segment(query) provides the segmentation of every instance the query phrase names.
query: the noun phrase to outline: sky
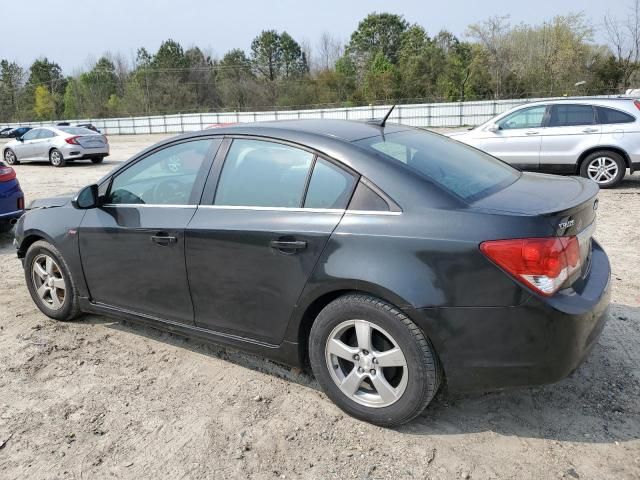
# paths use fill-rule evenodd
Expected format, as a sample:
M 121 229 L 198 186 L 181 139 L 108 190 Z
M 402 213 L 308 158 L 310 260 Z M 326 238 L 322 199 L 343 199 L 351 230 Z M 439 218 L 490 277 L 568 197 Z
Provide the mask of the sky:
M 583 11 L 597 30 L 596 41 L 606 42 L 602 27 L 604 15 L 609 12 L 621 21 L 625 20 L 631 0 L 537 0 L 533 1 L 463 0 L 428 1 L 424 0 L 323 0 L 319 1 L 267 0 L 206 1 L 202 0 L 123 0 L 77 1 L 28 0 L 28 2 L 12 1 L 2 6 L 3 20 L 0 30 L 0 56 L 27 67 L 37 58 L 45 56 L 58 63 L 67 75 L 94 62 L 104 52 L 120 52 L 128 59 L 133 59 L 138 48 L 144 46 L 153 54 L 164 39 L 172 38 L 187 48 L 196 45 L 219 57 L 232 48 L 249 49 L 251 41 L 262 29 L 286 30 L 298 41 L 307 40 L 313 48 L 324 31 L 347 42 L 351 33 L 368 13 L 383 12 L 402 14 L 408 22 L 421 24 L 432 35 L 445 28 L 462 38 L 468 25 L 495 15 L 509 15 L 513 24 L 522 23 L 537 24 L 559 14 Z

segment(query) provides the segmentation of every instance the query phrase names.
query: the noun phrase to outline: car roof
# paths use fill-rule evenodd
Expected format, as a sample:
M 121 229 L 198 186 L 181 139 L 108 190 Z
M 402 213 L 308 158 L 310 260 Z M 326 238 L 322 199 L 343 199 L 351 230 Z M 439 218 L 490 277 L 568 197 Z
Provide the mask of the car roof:
M 266 134 L 271 135 L 276 131 L 286 137 L 291 134 L 302 133 L 332 138 L 350 142 L 379 135 L 382 129 L 377 125 L 363 121 L 328 119 L 301 119 L 299 120 L 283 120 L 236 124 L 217 128 L 204 130 L 202 134 L 219 134 L 262 135 Z M 384 133 L 392 133 L 411 129 L 411 127 L 388 123 L 384 128 Z

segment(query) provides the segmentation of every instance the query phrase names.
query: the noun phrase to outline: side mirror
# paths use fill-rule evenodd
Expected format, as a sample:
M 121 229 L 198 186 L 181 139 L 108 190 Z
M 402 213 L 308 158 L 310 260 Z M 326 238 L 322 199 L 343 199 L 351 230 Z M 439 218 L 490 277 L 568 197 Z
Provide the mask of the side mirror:
M 24 142 L 24 140 L 23 136 L 19 136 L 21 137 L 17 137 L 17 140 L 21 142 Z
M 90 209 L 98 207 L 99 205 L 98 185 L 94 184 L 85 187 L 80 191 L 72 201 L 73 207 L 77 209 Z
M 498 124 L 492 123 L 486 129 L 487 131 L 495 133 L 496 132 L 500 130 L 500 128 Z

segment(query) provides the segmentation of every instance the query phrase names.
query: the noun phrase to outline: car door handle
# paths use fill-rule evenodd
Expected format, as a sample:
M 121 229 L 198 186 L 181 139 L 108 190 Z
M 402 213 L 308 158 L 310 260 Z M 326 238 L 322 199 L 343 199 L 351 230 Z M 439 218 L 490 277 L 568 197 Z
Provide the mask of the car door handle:
M 269 244 L 271 248 L 273 248 L 281 251 L 284 253 L 295 253 L 295 251 L 300 250 L 307 248 L 307 241 L 287 240 L 272 240 Z
M 527 135 L 537 135 L 540 133 L 537 131 L 528 131 L 524 133 Z
M 158 234 L 151 236 L 151 240 L 155 243 L 162 246 L 167 246 L 174 243 L 177 243 L 177 239 L 175 236 L 171 236 L 163 232 L 158 233 Z
M 581 130 L 585 133 L 594 133 L 598 131 L 598 129 L 596 128 L 586 128 L 583 130 Z

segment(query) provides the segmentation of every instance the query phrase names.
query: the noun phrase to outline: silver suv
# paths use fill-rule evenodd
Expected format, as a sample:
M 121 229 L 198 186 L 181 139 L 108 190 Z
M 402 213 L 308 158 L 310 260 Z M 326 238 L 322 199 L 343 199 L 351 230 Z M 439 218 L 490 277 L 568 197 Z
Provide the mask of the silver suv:
M 640 167 L 640 101 L 629 98 L 582 98 L 578 99 L 557 99 L 525 104 L 512 109 L 469 131 L 450 133 L 450 137 L 485 151 L 521 169 L 554 173 L 577 174 L 592 179 L 603 188 L 612 187 L 621 181 L 628 167 L 631 174 Z

